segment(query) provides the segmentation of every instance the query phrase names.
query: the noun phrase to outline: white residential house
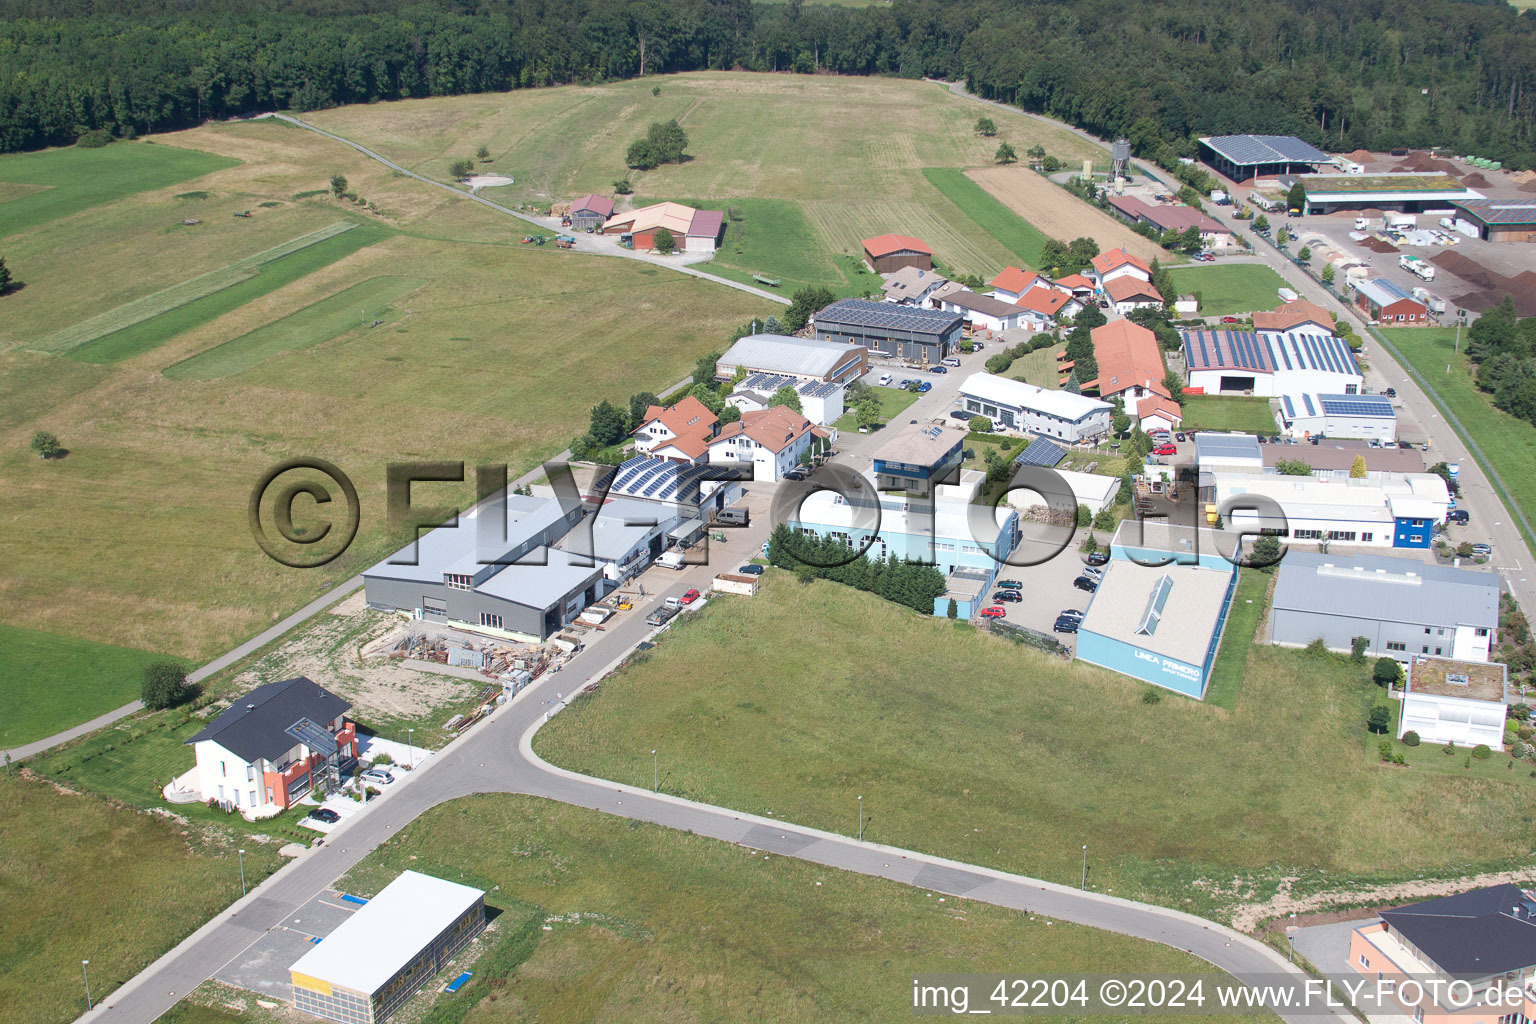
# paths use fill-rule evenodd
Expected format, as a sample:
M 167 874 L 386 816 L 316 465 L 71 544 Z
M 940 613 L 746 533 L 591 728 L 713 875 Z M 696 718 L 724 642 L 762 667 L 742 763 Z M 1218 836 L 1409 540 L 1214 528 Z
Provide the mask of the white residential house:
M 772 406 L 762 410 L 743 413 L 739 421 L 726 424 L 718 436 L 708 443 L 709 463 L 752 468 L 754 481 L 775 483 L 799 464 L 802 457 L 820 440 L 835 437 L 833 430 L 812 424 L 806 417 L 784 406 Z
M 694 396 L 688 395 L 671 406 L 650 406 L 642 421 L 633 431 L 637 452 L 665 460 L 691 463 L 700 461 L 705 457 L 709 440 L 713 435 L 718 417 Z

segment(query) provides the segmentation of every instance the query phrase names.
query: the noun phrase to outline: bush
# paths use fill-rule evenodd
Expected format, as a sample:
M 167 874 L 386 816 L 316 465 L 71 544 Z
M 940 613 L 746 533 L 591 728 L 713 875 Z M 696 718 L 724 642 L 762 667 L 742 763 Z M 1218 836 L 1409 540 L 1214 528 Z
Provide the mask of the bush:
M 372 764 L 376 766 L 387 766 L 395 764 L 395 762 L 391 755 L 387 753 L 380 753 L 372 759 Z
M 1521 725 L 1517 730 L 1517 734 L 1520 739 L 1524 741 L 1530 741 L 1536 734 L 1530 727 Z
M 1488 760 L 1491 755 L 1491 751 L 1488 745 L 1484 744 L 1479 744 L 1471 750 L 1471 757 L 1478 760 Z
M 1385 762 L 1391 763 L 1393 759 L 1393 749 L 1390 740 L 1383 740 L 1379 743 L 1378 748 L 1380 759 Z
M 1306 648 L 1306 653 L 1310 655 L 1317 656 L 1325 655 L 1329 653 L 1326 643 L 1320 636 L 1309 643 Z
M 969 430 L 978 433 L 991 433 L 994 429 L 993 421 L 989 418 L 984 416 L 974 416 L 969 421 Z
M 1417 731 L 1409 730 L 1402 736 L 1401 740 L 1404 745 L 1410 747 L 1416 747 L 1420 745 L 1421 739 Z
M 96 129 L 82 133 L 77 139 L 75 147 L 90 149 L 104 147 L 113 141 L 111 133 L 105 129 Z
M 1519 759 L 1526 757 L 1530 752 L 1530 748 L 1518 741 L 1510 745 L 1509 753 L 1512 758 Z
M 1448 741 L 1442 749 L 1443 753 L 1448 756 L 1453 756 L 1456 752 L 1454 741 Z
M 1367 723 L 1371 733 L 1384 734 L 1389 728 L 1391 719 L 1391 709 L 1385 706 L 1375 706 L 1369 711 Z
M 193 693 L 187 682 L 184 668 L 176 662 L 163 661 L 149 664 L 144 669 L 140 698 L 146 707 L 158 710 L 172 707 L 186 701 Z
M 1162 695 L 1159 690 L 1150 688 L 1143 692 L 1142 700 L 1144 704 L 1153 705 L 1160 703 L 1162 699 Z
M 1390 657 L 1383 656 L 1378 658 L 1373 668 L 1372 677 L 1378 686 L 1388 687 L 1399 679 L 1401 669 L 1398 662 Z
M 1366 653 L 1370 643 L 1369 638 L 1363 637 L 1353 637 L 1351 643 L 1351 662 L 1358 664 L 1364 664 L 1366 657 Z

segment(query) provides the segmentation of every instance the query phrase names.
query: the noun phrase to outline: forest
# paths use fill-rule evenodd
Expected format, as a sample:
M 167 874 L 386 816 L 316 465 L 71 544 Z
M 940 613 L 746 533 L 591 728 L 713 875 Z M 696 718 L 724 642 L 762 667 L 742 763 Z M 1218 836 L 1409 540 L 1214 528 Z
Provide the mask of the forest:
M 275 109 L 307 109 L 412 97 L 515 89 L 704 69 L 964 79 L 981 95 L 1064 120 L 1101 136 L 1125 134 L 1143 157 L 1192 155 L 1196 135 L 1241 132 L 1296 134 L 1332 151 L 1438 145 L 1528 168 L 1536 162 L 1536 10 L 1521 14 L 1498 0 L 1433 0 L 1388 5 L 1375 0 L 1247 0 L 1243 4 L 1197 0 L 1128 5 L 1112 0 L 903 0 L 866 8 L 730 0 L 83 0 L 0 0 L 0 152 L 68 144 L 92 128 L 127 136 Z

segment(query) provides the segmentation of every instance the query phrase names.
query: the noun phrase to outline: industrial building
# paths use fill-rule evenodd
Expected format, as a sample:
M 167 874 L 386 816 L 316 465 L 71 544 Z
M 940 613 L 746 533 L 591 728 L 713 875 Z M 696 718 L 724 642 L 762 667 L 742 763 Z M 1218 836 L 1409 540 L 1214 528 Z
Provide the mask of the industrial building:
M 1304 174 L 1295 179 L 1301 183 L 1306 193 L 1306 213 L 1317 214 L 1365 210 L 1416 213 L 1428 210 L 1449 209 L 1455 202 L 1483 199 L 1481 194 L 1466 187 L 1452 175 L 1439 172 L 1399 172 L 1371 175 L 1344 173 Z M 1293 179 L 1282 179 L 1281 185 L 1288 188 Z
M 898 428 L 887 428 L 894 435 L 879 447 L 873 455 L 873 470 L 878 488 L 883 491 L 906 491 L 921 495 L 929 493 L 937 482 L 951 476 L 963 462 L 963 447 L 968 431 L 943 423 L 931 423 L 926 425 L 914 424 Z
M 579 502 L 565 508 L 559 500 L 504 494 L 462 515 L 456 525 L 440 526 L 364 572 L 365 598 L 370 609 L 410 612 L 417 617 L 483 633 L 526 641 L 540 641 L 557 632 L 610 589 L 601 568 L 588 559 L 551 547 L 580 521 L 585 511 Z
M 1477 236 L 1486 241 L 1495 242 L 1536 242 L 1536 198 L 1530 199 L 1504 200 L 1485 199 L 1456 201 L 1456 220 L 1471 225 Z
M 1354 280 L 1351 285 L 1355 292 L 1355 304 L 1366 313 L 1371 320 L 1386 324 L 1409 326 L 1421 326 L 1429 324 L 1427 306 L 1387 279 Z
M 657 232 L 665 228 L 672 236 L 677 249 L 690 253 L 714 253 L 723 235 L 723 214 L 718 211 L 698 210 L 675 202 L 665 202 L 614 215 L 603 224 L 602 233 L 621 236 L 621 241 L 626 240 L 637 250 L 655 249 L 654 240 Z
M 381 1024 L 433 978 L 486 927 L 484 891 L 407 869 L 290 967 L 294 1007 L 299 1011 L 344 1024 Z
M 758 333 L 746 336 L 732 343 L 716 364 L 717 377 L 729 380 L 742 370 L 750 374 L 764 373 L 791 376 L 803 381 L 816 381 L 846 384 L 861 377 L 868 370 L 867 349 L 849 344 L 775 334 Z
M 710 464 L 702 457 L 697 462 L 686 462 L 638 455 L 606 473 L 597 491 L 607 498 L 627 498 L 659 507 L 659 514 L 673 513 L 684 520 L 706 520 L 710 514 L 738 501 L 743 496 L 742 481 L 751 479 L 751 466 Z
M 605 579 L 621 584 L 643 571 L 670 545 L 697 531 L 703 521 L 696 519 L 683 520 L 676 509 L 626 497 L 608 497 L 596 511 L 555 544 L 559 549 L 577 555 L 590 556 L 602 569 Z
M 1484 743 L 1494 750 L 1502 749 L 1509 697 L 1506 666 L 1499 663 L 1473 662 L 1422 656 L 1408 659 L 1398 737 L 1409 731 L 1416 731 L 1424 743 L 1452 743 L 1468 748 Z
M 1365 479 L 1351 479 L 1343 473 L 1326 477 L 1219 471 L 1211 474 L 1214 504 L 1223 509 L 1234 499 L 1266 499 L 1278 507 L 1285 519 L 1281 521 L 1261 510 L 1243 509 L 1238 502 L 1225 513 L 1227 529 L 1265 532 L 1303 542 L 1372 547 L 1428 548 L 1450 505 L 1450 496 L 1443 478 L 1429 473 L 1399 474 L 1370 473 Z
M 885 234 L 863 240 L 862 245 L 866 263 L 875 271 L 882 274 L 894 272 L 909 267 L 927 271 L 932 269 L 933 252 L 923 241 L 914 237 L 896 234 Z
M 1054 468 L 1055 474 L 1070 488 L 1075 505 L 1087 507 L 1091 514 L 1096 514 L 1104 508 L 1115 503 L 1121 487 L 1121 478 Z M 1022 487 L 1008 491 L 1005 496 L 1008 503 L 1019 509 L 1028 509 L 1033 507 L 1050 506 L 1046 496 Z
M 975 415 L 989 417 L 997 427 L 1075 443 L 1108 434 L 1113 407 L 1107 402 L 1062 390 L 1050 390 L 988 373 L 975 373 L 966 378 L 959 390 L 960 408 Z
M 1227 135 L 1198 139 L 1198 158 L 1234 182 L 1243 182 L 1259 176 L 1314 171 L 1319 167 L 1333 164 L 1333 159 L 1315 147 L 1294 136 L 1256 135 Z
M 957 313 L 855 299 L 844 299 L 829 305 L 814 316 L 814 335 L 817 340 L 860 346 L 889 357 L 920 364 L 937 364 L 954 351 L 960 340 L 964 318 Z
M 1301 393 L 1293 395 L 1282 395 L 1280 399 L 1280 418 L 1284 434 L 1299 438 L 1308 438 L 1315 435 L 1331 438 L 1374 440 L 1391 443 L 1396 441 L 1396 413 L 1390 399 L 1383 395 L 1330 395 Z
M 1287 302 L 1280 310 L 1254 314 L 1255 330 L 1188 330 L 1180 332 L 1187 370 L 1188 386 L 1197 393 L 1254 395 L 1270 397 L 1293 393 L 1358 394 L 1364 378 L 1348 345 L 1332 333 L 1332 321 L 1311 302 Z
M 1465 661 L 1488 662 L 1499 622 L 1499 580 L 1496 574 L 1424 563 L 1418 560 L 1361 553 L 1323 553 L 1289 550 L 1279 565 L 1269 617 L 1273 643 L 1301 648 L 1320 638 L 1332 650 L 1348 653 L 1356 636 L 1368 640 L 1368 654 L 1407 660 L 1415 656 L 1449 657 Z
M 1219 554 L 1212 532 L 1143 521 L 1124 521 L 1110 544 L 1111 558 L 1077 633 L 1076 659 L 1202 700 L 1238 578 L 1233 565 Z

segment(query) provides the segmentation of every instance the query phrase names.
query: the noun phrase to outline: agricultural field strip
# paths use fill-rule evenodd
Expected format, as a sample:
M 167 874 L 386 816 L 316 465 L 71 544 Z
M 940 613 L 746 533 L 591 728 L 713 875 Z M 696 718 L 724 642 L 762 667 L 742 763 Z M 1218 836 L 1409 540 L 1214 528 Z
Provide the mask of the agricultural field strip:
M 31 348 L 37 351 L 67 352 L 87 343 L 222 290 L 253 276 L 261 265 L 297 252 L 357 227 L 356 221 L 341 220 L 261 252 L 111 309 L 39 340 Z
M 997 252 L 991 252 L 941 219 L 928 207 L 912 200 L 872 200 L 866 202 L 816 201 L 803 203 L 807 217 L 827 248 L 835 253 L 861 253 L 861 240 L 887 230 L 891 224 L 901 224 L 904 230 L 922 238 L 932 246 L 942 261 L 958 269 L 990 277 L 1002 269 L 1004 249 L 997 242 Z M 990 243 L 991 235 L 982 235 Z

